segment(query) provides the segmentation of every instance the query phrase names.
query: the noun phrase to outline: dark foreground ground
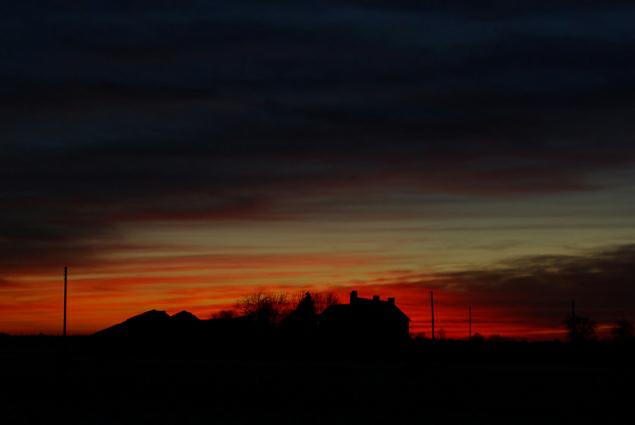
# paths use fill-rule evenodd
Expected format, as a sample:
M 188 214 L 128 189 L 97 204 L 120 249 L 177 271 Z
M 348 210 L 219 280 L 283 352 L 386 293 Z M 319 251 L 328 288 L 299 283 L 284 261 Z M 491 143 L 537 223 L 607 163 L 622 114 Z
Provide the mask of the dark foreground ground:
M 421 424 L 431 423 L 464 424 L 635 424 L 635 373 L 632 347 L 599 344 L 575 348 L 565 344 L 422 342 L 392 350 L 379 351 L 372 347 L 349 351 L 321 348 L 276 347 L 270 343 L 260 343 L 231 350 L 180 341 L 127 342 L 79 338 L 13 337 L 0 340 L 0 423 L 5 425 L 57 423 L 102 424 Z

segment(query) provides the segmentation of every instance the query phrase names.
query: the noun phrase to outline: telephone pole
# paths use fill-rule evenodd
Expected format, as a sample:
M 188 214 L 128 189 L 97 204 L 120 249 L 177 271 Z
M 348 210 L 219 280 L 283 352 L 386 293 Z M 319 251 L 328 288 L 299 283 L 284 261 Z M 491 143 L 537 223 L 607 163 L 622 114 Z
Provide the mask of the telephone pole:
M 434 305 L 434 301 L 433 292 L 431 289 L 430 294 L 431 316 L 431 322 L 432 340 L 435 340 L 435 320 Z
M 66 265 L 64 268 L 64 296 L 63 317 L 63 336 L 66 337 L 67 333 L 67 282 L 68 268 Z

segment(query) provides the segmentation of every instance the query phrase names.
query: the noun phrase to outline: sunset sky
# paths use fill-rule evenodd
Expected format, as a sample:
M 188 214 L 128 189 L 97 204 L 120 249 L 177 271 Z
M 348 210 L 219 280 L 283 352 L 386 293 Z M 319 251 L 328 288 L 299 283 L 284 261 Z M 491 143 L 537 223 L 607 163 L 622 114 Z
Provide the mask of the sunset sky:
M 429 332 L 428 290 L 434 289 L 438 304 L 438 325 L 450 337 L 466 337 L 468 304 L 474 307 L 474 332 L 531 338 L 557 338 L 572 297 L 580 310 L 607 327 L 616 319 L 635 319 L 635 5 L 629 1 L 524 1 L 520 7 L 509 1 L 228 1 L 93 0 L 84 2 L 22 0 L 0 10 L 0 332 L 61 334 L 63 267 L 69 265 L 69 333 L 87 334 L 154 307 L 172 313 L 186 309 L 205 319 L 218 309 L 231 308 L 241 296 L 260 290 L 333 290 L 345 301 L 351 288 L 365 296 L 392 296 L 413 321 L 413 332 Z

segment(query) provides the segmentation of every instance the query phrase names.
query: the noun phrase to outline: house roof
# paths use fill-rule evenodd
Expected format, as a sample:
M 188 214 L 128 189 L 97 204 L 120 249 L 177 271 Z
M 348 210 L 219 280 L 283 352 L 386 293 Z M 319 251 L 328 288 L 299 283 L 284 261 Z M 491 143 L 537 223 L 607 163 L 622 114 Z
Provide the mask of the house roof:
M 369 299 L 358 298 L 355 303 L 349 304 L 340 304 L 329 306 L 320 316 L 324 318 L 331 318 L 349 316 L 377 316 L 394 317 L 410 321 L 410 318 L 404 313 L 393 303 L 385 301 L 367 300 Z

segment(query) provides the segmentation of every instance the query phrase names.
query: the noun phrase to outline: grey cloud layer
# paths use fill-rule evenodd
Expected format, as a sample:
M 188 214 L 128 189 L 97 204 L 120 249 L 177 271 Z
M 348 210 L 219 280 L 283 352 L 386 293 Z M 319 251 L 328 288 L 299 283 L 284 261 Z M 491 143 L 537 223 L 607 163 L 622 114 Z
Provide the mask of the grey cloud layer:
M 5 205 L 0 215 L 0 252 L 44 252 L 57 244 L 68 247 L 86 238 L 104 237 L 119 220 L 170 219 L 273 218 L 285 202 L 336 187 L 346 188 L 349 200 L 363 186 L 405 187 L 426 192 L 496 196 L 595 189 L 594 173 L 631 166 L 635 151 L 632 142 L 635 51 L 634 7 L 627 2 L 525 2 L 520 6 L 496 0 L 476 7 L 473 2 L 282 2 L 178 1 L 89 2 L 74 9 L 65 2 L 24 2 L 4 7 L 0 24 L 4 39 L 0 55 L 1 202 Z M 297 216 L 307 211 L 286 211 Z
M 463 308 L 468 304 L 473 305 L 475 310 L 488 313 L 490 321 L 502 320 L 535 326 L 561 327 L 564 319 L 570 310 L 570 301 L 575 300 L 579 314 L 591 316 L 595 320 L 606 323 L 621 319 L 635 320 L 635 308 L 632 301 L 635 297 L 635 286 L 632 279 L 635 274 L 635 245 L 628 244 L 581 252 L 576 255 L 555 255 L 527 256 L 491 265 L 449 273 L 419 275 L 406 273 L 377 281 L 381 285 L 398 285 L 420 293 L 423 287 L 440 291 L 440 296 L 448 307 Z
M 635 245 L 624 245 L 573 256 L 541 256 L 521 258 L 507 263 L 498 268 L 468 271 L 447 275 L 447 279 L 466 288 L 473 296 L 474 301 L 490 307 L 507 309 L 509 314 L 523 316 L 531 320 L 540 320 L 547 325 L 557 325 L 563 318 L 570 300 L 574 298 L 582 313 L 591 315 L 595 320 L 610 321 L 625 318 L 633 320 L 635 313 L 632 301 L 635 297 L 635 286 L 632 279 L 635 274 Z

